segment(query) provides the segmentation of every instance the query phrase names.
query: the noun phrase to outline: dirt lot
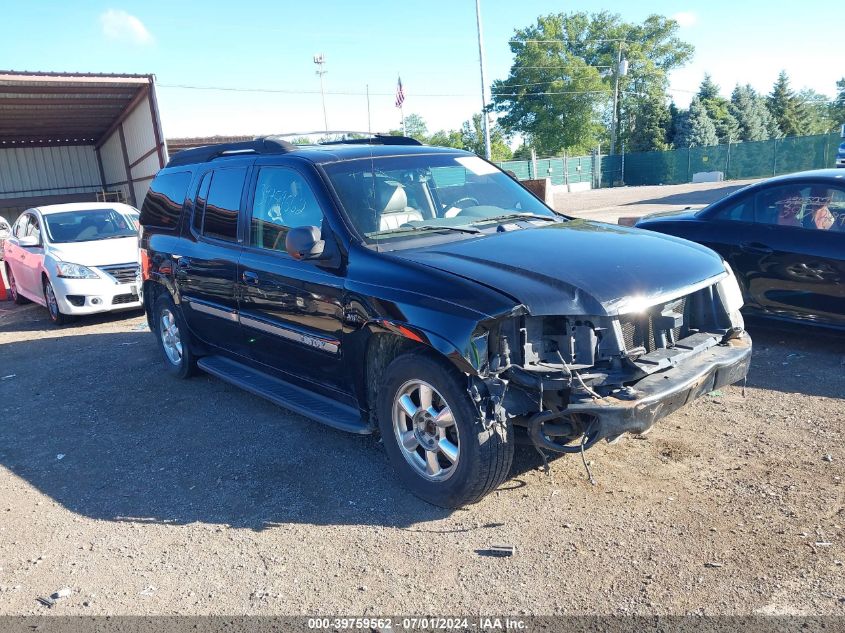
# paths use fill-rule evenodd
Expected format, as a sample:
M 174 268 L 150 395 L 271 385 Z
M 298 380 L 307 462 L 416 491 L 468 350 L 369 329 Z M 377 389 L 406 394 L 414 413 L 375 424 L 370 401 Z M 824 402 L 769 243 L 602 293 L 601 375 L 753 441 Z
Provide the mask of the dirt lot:
M 740 387 L 726 388 L 663 420 L 648 436 L 590 450 L 597 485 L 591 487 L 576 456 L 557 459 L 546 476 L 533 450 L 519 450 L 511 480 L 479 504 L 454 513 L 434 508 L 410 496 L 395 480 L 378 438 L 346 435 L 297 416 L 204 375 L 179 383 L 163 372 L 155 342 L 140 313 L 85 319 L 60 330 L 49 325 L 44 308 L 0 303 L 0 614 L 47 614 L 36 599 L 68 586 L 73 594 L 48 611 L 52 614 L 625 614 L 845 614 L 844 502 L 845 337 L 806 329 L 749 325 L 756 349 L 745 398 Z M 485 557 L 484 550 L 498 542 L 517 546 L 513 558 Z

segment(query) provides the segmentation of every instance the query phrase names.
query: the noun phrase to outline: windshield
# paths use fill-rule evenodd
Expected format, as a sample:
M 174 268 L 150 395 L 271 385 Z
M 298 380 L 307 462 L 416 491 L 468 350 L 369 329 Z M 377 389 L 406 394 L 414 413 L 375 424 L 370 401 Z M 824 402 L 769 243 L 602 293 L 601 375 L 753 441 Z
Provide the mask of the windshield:
M 327 165 L 325 169 L 349 219 L 368 243 L 414 238 L 434 232 L 448 233 L 454 237 L 480 232 L 481 228 L 509 219 L 517 222 L 521 220 L 562 221 L 567 219 L 554 213 L 507 174 L 476 156 L 431 154 L 353 160 Z
M 62 243 L 83 242 L 137 236 L 137 230 L 125 215 L 113 209 L 95 209 L 46 214 L 44 217 L 50 239 L 54 243 Z

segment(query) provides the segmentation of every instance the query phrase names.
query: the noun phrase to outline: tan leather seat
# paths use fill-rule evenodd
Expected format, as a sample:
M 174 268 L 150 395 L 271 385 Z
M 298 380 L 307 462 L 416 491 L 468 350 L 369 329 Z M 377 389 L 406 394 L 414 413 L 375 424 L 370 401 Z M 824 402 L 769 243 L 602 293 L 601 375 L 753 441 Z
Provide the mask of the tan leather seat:
M 381 209 L 379 225 L 379 230 L 388 230 L 397 228 L 406 223 L 413 221 L 421 221 L 424 219 L 421 213 L 417 210 L 407 205 L 407 196 L 402 185 L 393 186 L 389 185 L 378 191 L 379 203 Z

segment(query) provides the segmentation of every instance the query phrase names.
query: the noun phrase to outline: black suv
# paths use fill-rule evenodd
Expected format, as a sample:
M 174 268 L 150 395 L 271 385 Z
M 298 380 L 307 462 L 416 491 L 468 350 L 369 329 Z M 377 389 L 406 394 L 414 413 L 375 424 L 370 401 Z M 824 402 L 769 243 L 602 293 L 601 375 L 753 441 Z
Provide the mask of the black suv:
M 273 138 L 182 151 L 154 178 L 140 214 L 144 304 L 171 373 L 187 378 L 196 367 L 314 420 L 354 433 L 380 432 L 390 459 L 402 480 L 417 495 L 436 505 L 455 507 L 479 500 L 507 478 L 517 435 L 541 450 L 560 453 L 582 451 L 600 440 L 647 431 L 655 421 L 713 389 L 745 378 L 752 348 L 740 315 L 741 295 L 731 269 L 711 250 L 683 240 L 635 229 L 570 218 L 556 213 L 495 166 L 468 152 L 425 146 L 404 137 L 377 137 L 341 143 L 295 145 Z

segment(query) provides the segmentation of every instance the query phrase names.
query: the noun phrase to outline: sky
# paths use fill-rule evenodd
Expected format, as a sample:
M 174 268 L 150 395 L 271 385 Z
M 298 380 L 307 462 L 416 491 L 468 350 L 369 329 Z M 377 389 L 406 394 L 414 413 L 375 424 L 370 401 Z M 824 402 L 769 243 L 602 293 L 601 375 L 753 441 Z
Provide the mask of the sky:
M 401 75 L 406 95 L 404 114 L 421 114 L 431 131 L 457 128 L 482 106 L 475 0 L 388 1 L 384 0 L 239 0 L 160 0 L 96 2 L 90 1 L 5 0 L 0 25 L 0 67 L 11 70 L 153 73 L 157 79 L 159 104 L 166 138 L 223 134 L 271 134 L 325 129 L 319 82 L 312 56 L 325 55 L 326 116 L 330 130 L 386 130 L 399 127 L 400 115 L 394 104 L 397 77 Z M 637 22 L 654 13 L 676 17 L 681 25 L 679 36 L 696 47 L 693 61 L 670 76 L 671 94 L 679 106 L 685 106 L 708 71 L 727 97 L 738 81 L 768 93 L 780 69 L 788 72 L 794 89 L 808 87 L 833 98 L 836 80 L 845 75 L 845 53 L 837 26 L 841 13 L 840 0 L 806 0 L 800 3 L 752 0 L 734 1 L 603 0 L 587 3 L 540 0 L 481 0 L 488 84 L 507 77 L 512 59 L 508 43 L 515 30 L 533 24 L 538 16 L 561 11 L 610 11 Z

